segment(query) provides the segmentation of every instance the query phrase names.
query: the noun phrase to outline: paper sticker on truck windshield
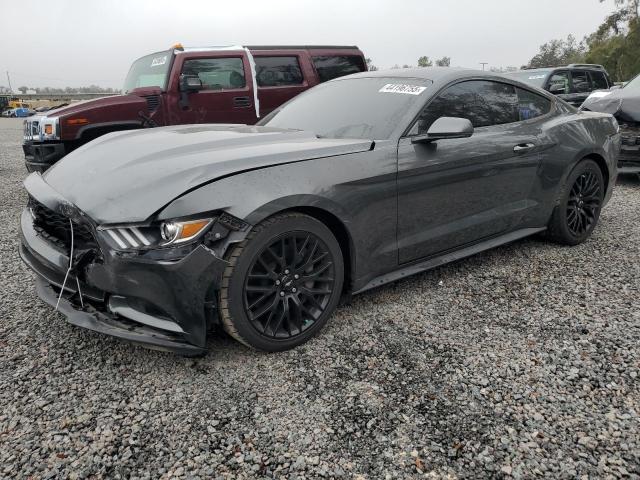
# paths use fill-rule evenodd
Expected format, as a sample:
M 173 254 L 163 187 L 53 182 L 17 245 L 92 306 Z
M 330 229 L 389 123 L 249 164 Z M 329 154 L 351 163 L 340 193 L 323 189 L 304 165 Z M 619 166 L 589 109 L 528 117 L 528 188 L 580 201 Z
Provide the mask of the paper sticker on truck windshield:
M 167 56 L 160 56 L 162 57 L 157 57 L 153 58 L 151 65 L 151 67 L 160 66 L 166 64 L 167 60 Z
M 420 95 L 428 87 L 405 84 L 385 84 L 378 92 L 385 93 L 397 93 L 413 95 Z

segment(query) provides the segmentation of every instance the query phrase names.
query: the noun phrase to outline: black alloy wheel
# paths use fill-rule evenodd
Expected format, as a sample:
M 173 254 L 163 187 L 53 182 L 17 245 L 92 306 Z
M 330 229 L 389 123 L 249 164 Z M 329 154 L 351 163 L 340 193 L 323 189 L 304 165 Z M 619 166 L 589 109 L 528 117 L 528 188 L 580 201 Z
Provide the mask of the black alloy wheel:
M 229 263 L 224 273 L 219 293 L 219 312 L 222 325 L 227 333 L 247 346 L 266 351 L 283 351 L 297 346 L 307 341 L 323 327 L 335 309 L 341 296 L 344 279 L 344 261 L 341 247 L 330 229 L 318 219 L 296 212 L 286 212 L 269 218 L 255 226 L 243 241 L 231 247 L 225 258 Z
M 584 159 L 577 164 L 568 176 L 564 186 L 561 191 L 554 210 L 548 224 L 547 234 L 550 239 L 556 242 L 567 245 L 577 245 L 583 242 L 590 236 L 597 224 L 604 201 L 605 195 L 605 184 L 603 172 L 598 164 L 593 159 Z
M 570 192 L 566 208 L 567 227 L 574 236 L 579 237 L 583 235 L 591 229 L 596 221 L 601 207 L 601 187 L 600 182 L 593 171 L 584 171 L 575 181 Z
M 294 337 L 310 327 L 319 319 L 329 303 L 335 284 L 335 274 L 332 256 L 323 241 L 314 234 L 306 232 L 287 232 L 263 248 L 255 258 L 247 276 L 244 288 L 244 302 L 246 314 L 258 332 L 267 337 L 281 339 Z

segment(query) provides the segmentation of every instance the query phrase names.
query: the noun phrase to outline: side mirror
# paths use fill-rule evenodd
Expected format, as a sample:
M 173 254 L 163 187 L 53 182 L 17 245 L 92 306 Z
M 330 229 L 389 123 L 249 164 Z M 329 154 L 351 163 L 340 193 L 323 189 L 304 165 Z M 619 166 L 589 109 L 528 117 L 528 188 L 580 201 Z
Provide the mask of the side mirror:
M 184 74 L 180 76 L 180 91 L 185 92 L 195 92 L 203 89 L 202 80 L 196 75 L 184 75 Z
M 426 134 L 418 135 L 411 138 L 412 143 L 429 143 L 434 141 L 446 139 L 467 138 L 471 137 L 474 132 L 474 128 L 470 120 L 464 118 L 450 117 L 440 117 L 430 127 Z

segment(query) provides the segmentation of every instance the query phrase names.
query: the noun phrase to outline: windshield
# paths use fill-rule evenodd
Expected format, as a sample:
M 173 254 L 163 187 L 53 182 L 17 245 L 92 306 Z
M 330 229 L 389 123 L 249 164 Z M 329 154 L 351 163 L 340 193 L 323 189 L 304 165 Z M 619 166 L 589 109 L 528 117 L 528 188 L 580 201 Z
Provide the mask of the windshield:
M 625 91 L 626 90 L 640 90 L 640 75 L 639 75 L 635 77 L 624 86 Z
M 142 87 L 159 87 L 165 90 L 166 86 L 167 77 L 171 62 L 172 52 L 168 51 L 164 51 L 148 55 L 137 60 L 133 63 L 125 80 L 123 90 L 125 94 L 134 89 Z
M 533 85 L 542 88 L 545 80 L 550 72 L 549 70 L 541 71 L 540 70 L 532 71 L 523 70 L 508 74 L 515 77 L 519 80 Z
M 313 88 L 284 105 L 262 120 L 259 124 L 274 127 L 311 131 L 320 137 L 337 138 L 387 139 L 398 125 L 414 102 L 423 103 L 425 94 L 432 82 L 423 78 L 361 78 L 343 79 L 327 82 Z

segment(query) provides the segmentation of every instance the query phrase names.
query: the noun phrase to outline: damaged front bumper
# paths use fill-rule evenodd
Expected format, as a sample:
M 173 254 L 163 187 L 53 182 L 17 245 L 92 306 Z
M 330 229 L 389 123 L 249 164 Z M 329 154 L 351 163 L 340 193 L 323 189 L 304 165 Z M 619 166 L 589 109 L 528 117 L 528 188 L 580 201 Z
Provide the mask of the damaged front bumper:
M 196 355 L 206 352 L 206 332 L 216 318 L 216 295 L 227 262 L 217 256 L 215 252 L 203 244 L 192 245 L 182 257 L 169 259 L 150 259 L 142 255 L 115 251 L 99 240 L 99 235 L 95 235 L 95 225 L 91 226 L 96 239 L 96 251 L 92 253 L 88 247 L 77 249 L 72 260 L 72 268 L 65 283 L 65 276 L 69 267 L 69 251 L 51 240 L 36 224 L 30 208 L 26 208 L 21 215 L 21 237 L 20 254 L 23 260 L 39 277 L 37 281 L 37 293 L 46 303 L 55 306 L 62 291 L 58 308 L 72 324 L 148 346 L 152 348 L 171 351 L 185 355 Z M 39 176 L 25 183 L 32 198 L 55 212 L 64 212 L 74 222 L 86 224 L 89 220 L 51 189 Z
M 640 174 L 640 124 L 633 125 L 621 124 L 622 143 L 621 150 L 618 159 L 618 174 Z
M 619 155 L 618 160 L 618 174 L 640 174 L 640 145 L 634 147 L 629 147 L 623 146 Z

